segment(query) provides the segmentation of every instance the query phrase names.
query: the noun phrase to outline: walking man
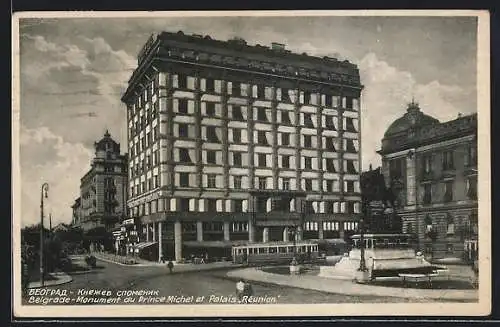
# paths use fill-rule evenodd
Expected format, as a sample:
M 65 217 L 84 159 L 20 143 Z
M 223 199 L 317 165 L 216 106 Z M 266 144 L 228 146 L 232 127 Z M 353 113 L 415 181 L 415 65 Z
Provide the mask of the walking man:
M 167 265 L 169 269 L 170 275 L 173 271 L 173 269 L 174 265 L 172 261 L 170 259 Z

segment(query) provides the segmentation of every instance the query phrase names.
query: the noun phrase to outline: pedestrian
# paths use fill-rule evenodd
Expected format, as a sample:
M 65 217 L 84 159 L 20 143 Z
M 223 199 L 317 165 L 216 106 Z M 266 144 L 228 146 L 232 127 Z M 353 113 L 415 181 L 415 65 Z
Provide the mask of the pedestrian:
M 241 301 L 245 291 L 245 283 L 241 278 L 236 284 L 236 294 L 239 300 Z
M 169 269 L 169 272 L 172 273 L 173 271 L 174 265 L 172 261 L 170 259 L 167 265 Z
M 245 291 L 244 292 L 246 296 L 252 296 L 253 294 L 253 289 L 252 285 L 248 282 L 246 282 L 244 286 Z
M 209 259 L 207 251 L 205 254 L 205 263 L 208 263 Z
M 163 255 L 161 257 L 161 261 L 164 265 L 165 262 L 165 259 Z

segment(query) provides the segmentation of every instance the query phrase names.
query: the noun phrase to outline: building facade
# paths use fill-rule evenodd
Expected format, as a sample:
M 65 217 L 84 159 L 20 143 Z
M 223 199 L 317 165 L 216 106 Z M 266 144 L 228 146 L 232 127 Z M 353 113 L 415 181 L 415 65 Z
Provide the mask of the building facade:
M 416 102 L 412 101 L 403 117 L 396 120 L 387 130 L 382 141 L 382 149 L 378 152 L 382 157 L 382 172 L 388 187 L 396 194 L 397 214 L 402 218 L 403 224 L 402 228 L 404 233 L 415 233 L 417 237 L 418 247 L 428 257 L 437 258 L 464 258 L 464 249 L 473 249 L 477 253 L 478 204 L 477 199 L 477 114 L 465 116 L 443 123 L 423 113 Z
M 110 232 L 127 214 L 127 208 L 126 203 L 128 187 L 127 186 L 127 155 L 120 155 L 120 145 L 111 138 L 110 134 L 106 131 L 105 135 L 99 142 L 95 142 L 94 146 L 95 150 L 95 156 L 92 160 L 90 170 L 81 178 L 80 185 L 80 195 L 75 201 L 72 207 L 73 211 L 73 226 L 79 226 L 85 231 L 93 229 L 97 227 L 104 227 Z
M 159 254 L 177 260 L 183 259 L 183 249 L 190 246 L 207 248 L 216 243 L 230 243 L 234 241 L 263 242 L 288 239 L 292 237 L 313 239 L 342 237 L 348 231 L 356 229 L 360 211 L 359 173 L 360 169 L 360 95 L 362 88 L 357 67 L 349 62 L 292 53 L 281 44 L 273 43 L 272 47 L 250 46 L 242 39 L 234 39 L 226 42 L 214 40 L 207 36 L 163 32 L 150 38 L 138 56 L 138 67 L 130 78 L 128 88 L 122 98 L 127 107 L 129 162 L 129 211 L 140 227 L 142 241 L 159 242 Z

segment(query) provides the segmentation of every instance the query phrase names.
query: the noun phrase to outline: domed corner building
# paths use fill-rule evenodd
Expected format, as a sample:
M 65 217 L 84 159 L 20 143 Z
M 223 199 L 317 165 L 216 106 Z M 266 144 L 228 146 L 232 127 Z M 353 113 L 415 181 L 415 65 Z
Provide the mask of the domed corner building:
M 477 197 L 477 114 L 464 116 L 460 115 L 454 120 L 442 122 L 424 113 L 416 102 L 412 100 L 403 116 L 395 120 L 386 131 L 382 140 L 382 147 L 378 152 L 382 157 L 382 171 L 386 185 L 395 195 L 396 212 L 402 221 L 402 232 L 416 234 L 416 248 L 424 253 L 427 258 L 436 260 L 441 259 L 470 261 L 477 255 L 478 206 Z

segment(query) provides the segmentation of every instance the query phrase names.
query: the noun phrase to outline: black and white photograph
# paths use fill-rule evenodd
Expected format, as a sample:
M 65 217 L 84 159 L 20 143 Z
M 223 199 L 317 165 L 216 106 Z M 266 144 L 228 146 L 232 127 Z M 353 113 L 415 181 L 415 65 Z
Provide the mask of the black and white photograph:
M 432 11 L 79 12 L 42 12 L 18 13 L 13 16 L 12 127 L 13 232 L 12 244 L 14 316 L 21 317 L 184 317 L 341 316 L 366 315 L 471 316 L 488 315 L 491 309 L 490 81 L 489 14 L 481 11 Z

